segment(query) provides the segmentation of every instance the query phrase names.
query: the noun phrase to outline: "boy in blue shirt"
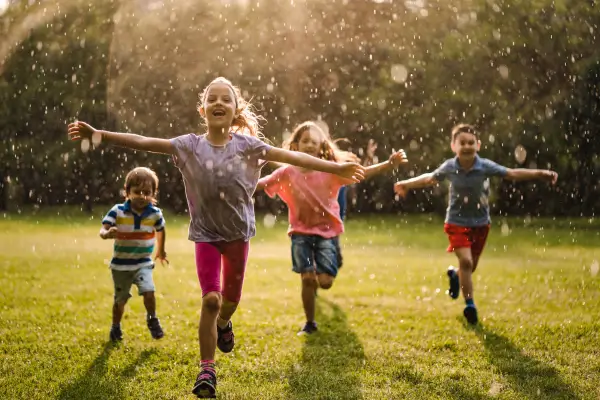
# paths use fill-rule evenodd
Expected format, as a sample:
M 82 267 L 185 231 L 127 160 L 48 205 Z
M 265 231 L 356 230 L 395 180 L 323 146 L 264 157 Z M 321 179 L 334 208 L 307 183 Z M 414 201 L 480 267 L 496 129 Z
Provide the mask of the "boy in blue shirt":
M 469 323 L 474 324 L 478 323 L 478 314 L 473 298 L 472 274 L 475 270 L 484 247 L 490 226 L 490 220 L 488 199 L 489 195 L 489 176 L 498 176 L 508 180 L 520 181 L 537 179 L 549 181 L 555 185 L 558 176 L 556 172 L 550 170 L 528 169 L 515 169 L 507 168 L 485 158 L 480 158 L 477 154 L 481 144 L 476 131 L 473 126 L 466 124 L 459 124 L 452 129 L 451 147 L 456 157 L 446 161 L 432 173 L 426 173 L 414 178 L 397 182 L 394 186 L 395 193 L 404 199 L 408 190 L 432 186 L 446 179 L 450 180 L 449 201 L 445 221 L 444 230 L 448 236 L 450 244 L 446 251 L 455 253 L 459 264 L 458 270 L 451 268 L 447 271 L 450 282 L 449 295 L 454 299 L 458 298 L 460 288 L 466 303 L 463 313 Z

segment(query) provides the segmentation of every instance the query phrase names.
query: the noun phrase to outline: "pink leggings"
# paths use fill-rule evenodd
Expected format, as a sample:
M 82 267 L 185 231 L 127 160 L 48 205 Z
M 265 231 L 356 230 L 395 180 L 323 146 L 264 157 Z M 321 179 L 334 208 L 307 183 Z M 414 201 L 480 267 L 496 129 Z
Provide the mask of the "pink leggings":
M 230 302 L 239 303 L 241 296 L 242 289 L 249 248 L 249 242 L 242 240 L 237 240 L 229 242 L 222 241 L 218 242 L 199 242 L 195 243 L 195 256 L 197 271 L 203 297 L 210 292 L 221 292 L 223 297 Z M 221 260 L 223 268 L 223 283 L 221 286 Z

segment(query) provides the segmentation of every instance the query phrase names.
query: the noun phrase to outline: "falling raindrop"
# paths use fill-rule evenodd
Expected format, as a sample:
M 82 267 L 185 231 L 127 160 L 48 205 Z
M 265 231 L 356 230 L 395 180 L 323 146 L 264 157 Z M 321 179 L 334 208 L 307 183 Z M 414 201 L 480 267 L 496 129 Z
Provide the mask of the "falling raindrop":
M 495 140 L 495 136 L 491 134 L 489 136 L 489 140 L 490 144 L 494 144 Z
M 600 266 L 597 260 L 594 260 L 591 265 L 590 268 L 590 272 L 592 276 L 593 277 L 597 276 L 598 273 L 600 269 Z
M 394 64 L 391 68 L 391 76 L 394 81 L 398 83 L 405 83 L 408 77 L 408 71 L 406 67 L 404 65 L 400 64 Z
M 503 222 L 501 226 L 501 235 L 504 236 L 508 236 L 510 233 L 510 229 L 507 223 L 505 222 Z
M 516 161 L 520 164 L 523 164 L 525 161 L 527 156 L 527 152 L 525 148 L 521 145 L 517 145 L 514 152 L 515 157 Z
M 102 138 L 102 134 L 100 132 L 96 132 L 92 135 L 91 139 L 92 143 L 94 146 L 98 146 L 101 142 Z
M 83 139 L 81 142 L 81 148 L 82 152 L 86 153 L 89 151 L 90 147 L 90 143 L 88 139 Z
M 267 228 L 272 228 L 275 226 L 276 220 L 276 216 L 270 213 L 268 213 L 264 216 L 263 221 L 263 225 Z
M 503 65 L 502 65 L 498 67 L 498 70 L 502 78 L 507 79 L 508 79 L 509 74 L 509 70 L 507 66 Z

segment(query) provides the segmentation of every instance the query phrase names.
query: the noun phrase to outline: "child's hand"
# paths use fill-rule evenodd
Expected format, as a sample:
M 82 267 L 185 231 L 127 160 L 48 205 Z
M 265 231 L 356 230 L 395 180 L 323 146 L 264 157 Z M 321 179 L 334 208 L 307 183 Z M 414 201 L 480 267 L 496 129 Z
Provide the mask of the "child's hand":
M 404 163 L 408 163 L 408 160 L 405 151 L 401 149 L 401 150 L 398 151 L 392 154 L 389 159 L 389 162 L 394 168 L 399 166 L 399 165 Z
M 69 140 L 90 139 L 95 135 L 98 131 L 87 123 L 80 121 L 68 124 L 68 134 Z
M 545 170 L 544 172 L 543 170 L 543 179 L 549 181 L 552 185 L 556 184 L 558 177 L 558 176 L 557 172 L 549 170 Z
M 100 233 L 100 237 L 103 239 L 112 239 L 116 238 L 118 229 L 116 229 L 118 228 L 114 226 L 107 230 L 102 229 Z
M 338 170 L 337 175 L 338 175 L 351 180 L 355 182 L 359 182 L 364 179 L 365 173 L 365 168 L 361 165 L 357 163 L 351 163 L 347 162 L 338 165 Z
M 166 262 L 168 266 L 169 262 L 167 258 L 167 253 L 163 250 L 165 249 L 158 249 L 155 258 L 155 260 L 159 260 L 163 266 L 164 266 L 165 261 Z
M 408 192 L 408 191 L 405 185 L 402 181 L 401 181 L 394 183 L 394 191 L 399 197 L 404 198 L 405 198 Z

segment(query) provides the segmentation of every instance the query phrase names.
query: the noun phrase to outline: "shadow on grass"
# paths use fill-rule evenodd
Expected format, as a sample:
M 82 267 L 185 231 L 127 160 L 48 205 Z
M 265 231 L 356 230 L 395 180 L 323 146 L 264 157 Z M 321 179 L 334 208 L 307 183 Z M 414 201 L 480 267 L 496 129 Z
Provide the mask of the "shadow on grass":
M 356 334 L 348 327 L 346 315 L 339 306 L 319 296 L 317 300 L 316 317 L 319 324 L 319 332 L 304 337 L 305 343 L 302 352 L 302 358 L 291 366 L 288 378 L 291 393 L 288 398 L 317 400 L 362 399 L 360 374 L 364 366 L 365 357 L 363 348 Z
M 111 352 L 119 346 L 107 341 L 102 351 L 83 374 L 73 382 L 63 388 L 56 398 L 61 400 L 82 399 L 116 399 L 129 397 L 123 391 L 124 386 L 127 381 L 135 377 L 136 368 L 144 363 L 150 356 L 156 352 L 155 349 L 145 350 L 131 363 L 123 369 L 119 371 L 108 371 L 108 362 Z
M 481 324 L 474 327 L 463 321 L 465 328 L 471 330 L 479 336 L 487 352 L 490 363 L 495 366 L 510 383 L 510 388 L 523 398 L 560 399 L 579 399 L 571 387 L 563 381 L 558 371 L 553 367 L 525 354 L 507 338 L 490 330 Z

